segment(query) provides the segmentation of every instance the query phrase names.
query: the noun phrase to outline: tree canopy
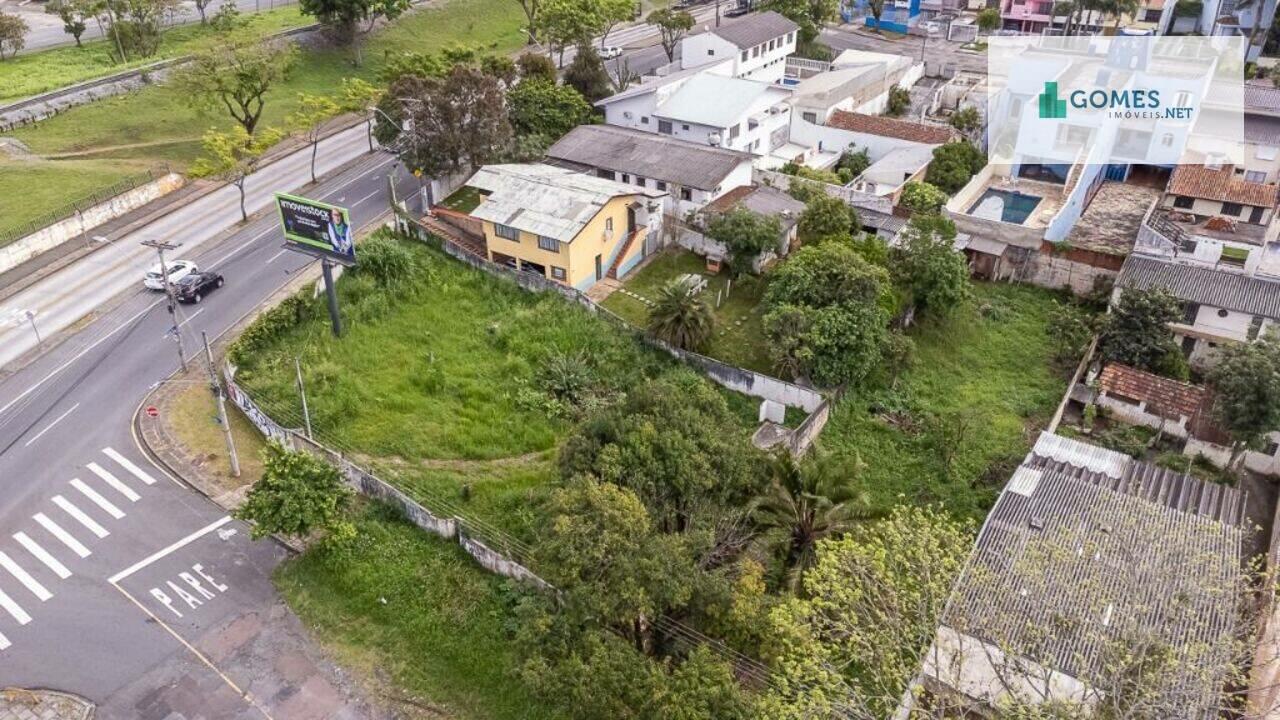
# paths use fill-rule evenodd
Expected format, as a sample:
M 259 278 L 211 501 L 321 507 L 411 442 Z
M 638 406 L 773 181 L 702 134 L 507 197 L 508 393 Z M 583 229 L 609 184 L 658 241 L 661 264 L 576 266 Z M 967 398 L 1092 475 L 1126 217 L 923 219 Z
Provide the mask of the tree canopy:
M 806 243 L 821 239 L 836 237 L 847 239 L 861 230 L 861 224 L 855 209 L 842 200 L 824 193 L 816 194 L 807 201 L 805 210 L 801 214 L 798 221 L 798 237 Z
M 778 249 L 781 233 L 781 226 L 777 216 L 765 216 L 743 208 L 735 208 L 723 213 L 714 213 L 706 223 L 705 233 L 707 237 L 724 245 L 728 252 L 727 264 L 732 276 L 737 276 L 754 271 L 754 263 L 763 252 Z
M 966 185 L 972 177 L 986 165 L 986 155 L 968 141 L 953 141 L 935 148 L 926 176 L 927 181 L 948 194 L 954 194 Z
M 659 31 L 661 44 L 669 62 L 674 61 L 674 53 L 681 40 L 689 30 L 693 28 L 695 22 L 693 16 L 688 12 L 664 7 L 651 11 L 645 21 L 657 27 Z
M 1104 320 L 1099 337 L 1098 351 L 1104 360 L 1116 362 L 1156 373 L 1185 378 L 1188 372 L 1185 361 L 1167 324 L 1182 318 L 1182 307 L 1180 301 L 1162 287 L 1147 290 L 1125 289 Z
M 908 292 L 918 312 L 946 315 L 970 296 L 971 286 L 967 263 L 963 254 L 953 249 L 957 230 L 949 219 L 936 215 L 919 214 L 914 216 L 900 235 L 898 244 L 892 251 L 891 273 L 900 286 Z
M 219 43 L 194 56 L 189 64 L 176 73 L 174 84 L 194 106 L 206 110 L 225 108 L 232 118 L 250 135 L 254 133 L 263 112 L 268 92 L 287 78 L 297 58 L 297 47 L 291 42 L 242 39 L 226 43 Z
M 1219 358 L 1209 374 L 1209 381 L 1214 393 L 1213 419 L 1231 436 L 1238 458 L 1244 448 L 1257 446 L 1266 434 L 1280 429 L 1280 339 L 1274 332 L 1256 342 L 1231 344 L 1221 348 Z
M 518 134 L 540 136 L 553 142 L 590 117 L 590 106 L 582 95 L 572 87 L 535 81 L 526 81 L 518 84 L 507 93 L 511 125 Z
M 304 538 L 317 531 L 340 539 L 353 533 L 354 529 L 344 518 L 344 511 L 351 495 L 333 466 L 309 454 L 291 451 L 273 442 L 264 451 L 263 477 L 250 489 L 245 502 L 235 513 L 237 518 L 251 522 L 253 537 L 258 538 L 275 533 Z

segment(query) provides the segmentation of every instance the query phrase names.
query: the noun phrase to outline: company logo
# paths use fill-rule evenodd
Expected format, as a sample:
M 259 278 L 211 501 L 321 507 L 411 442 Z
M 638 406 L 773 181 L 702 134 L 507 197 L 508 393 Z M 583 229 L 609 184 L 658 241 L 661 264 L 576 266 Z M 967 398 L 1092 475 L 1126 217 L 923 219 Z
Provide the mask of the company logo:
M 1046 119 L 1061 119 L 1067 117 L 1067 102 L 1058 98 L 1058 85 L 1056 81 L 1045 81 L 1044 86 L 1044 92 L 1038 97 L 1039 103 L 1039 117 Z

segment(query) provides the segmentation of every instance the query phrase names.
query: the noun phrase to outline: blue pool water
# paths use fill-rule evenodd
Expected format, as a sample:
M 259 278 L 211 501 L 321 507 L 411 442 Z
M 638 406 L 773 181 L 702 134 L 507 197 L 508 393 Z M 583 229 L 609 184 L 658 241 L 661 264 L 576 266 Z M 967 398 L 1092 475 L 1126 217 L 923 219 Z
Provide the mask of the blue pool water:
M 1023 224 L 1041 201 L 1041 197 L 1008 190 L 988 189 L 969 209 L 968 214 L 989 219 L 995 219 L 1014 224 Z

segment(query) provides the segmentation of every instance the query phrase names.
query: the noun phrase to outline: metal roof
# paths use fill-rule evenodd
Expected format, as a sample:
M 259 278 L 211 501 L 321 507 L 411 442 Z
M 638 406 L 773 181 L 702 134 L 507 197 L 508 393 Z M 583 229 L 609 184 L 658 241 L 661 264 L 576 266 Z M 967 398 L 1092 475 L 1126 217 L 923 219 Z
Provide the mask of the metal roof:
M 1243 494 L 1233 488 L 1210 484 L 1075 440 L 1044 433 L 1000 495 L 986 521 L 943 620 L 942 626 L 1023 660 L 1067 675 L 1088 684 L 1105 678 L 1108 649 L 1135 636 L 1156 636 L 1176 652 L 1194 653 L 1168 675 L 1162 716 L 1172 720 L 1205 720 L 1216 717 L 1224 667 L 1233 659 L 1224 652 L 1237 621 L 1235 590 L 1244 588 L 1242 565 L 1245 526 Z
M 767 11 L 748 15 L 740 19 L 710 30 L 711 33 L 735 45 L 741 49 L 748 49 L 800 29 L 796 23 L 774 11 Z
M 517 228 L 527 232 L 567 242 L 572 241 L 609 201 L 616 197 L 635 195 L 657 198 L 667 194 L 543 164 L 509 164 L 483 166 L 466 184 L 488 193 L 477 208 L 470 213 L 473 217 Z
M 546 154 L 549 159 L 631 174 L 713 192 L 734 169 L 753 158 L 750 154 L 676 139 L 663 135 L 609 125 L 582 125 L 575 128 L 549 148 Z
M 1134 254 L 1127 258 L 1116 281 L 1117 287 L 1140 289 L 1164 287 L 1181 300 L 1280 320 L 1280 281 L 1178 262 L 1171 262 L 1148 256 Z
M 720 71 L 728 73 L 730 69 L 731 59 L 724 59 L 719 61 L 684 69 L 660 76 L 647 76 L 642 78 L 639 84 L 623 89 L 622 91 L 596 102 L 595 106 L 602 107 L 618 101 L 651 93 L 666 86 L 686 81 L 690 78 L 705 73 L 716 74 Z
M 774 96 L 774 102 L 781 102 L 790 96 L 791 91 L 779 85 L 745 79 L 709 74 L 701 74 L 689 79 L 657 108 L 654 114 L 663 118 L 721 128 L 729 127 L 743 121 L 747 112 L 757 101 L 766 96 Z

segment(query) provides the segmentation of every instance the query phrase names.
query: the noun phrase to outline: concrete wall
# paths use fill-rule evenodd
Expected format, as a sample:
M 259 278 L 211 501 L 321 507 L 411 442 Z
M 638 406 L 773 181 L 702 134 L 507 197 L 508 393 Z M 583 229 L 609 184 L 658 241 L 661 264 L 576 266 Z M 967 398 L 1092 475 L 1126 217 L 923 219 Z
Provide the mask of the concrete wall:
M 181 188 L 185 181 L 181 175 L 170 173 L 165 176 L 117 196 L 107 201 L 83 211 L 79 215 L 68 218 L 0 248 L 0 272 L 5 272 L 65 243 L 81 235 L 82 231 L 89 231 Z
M 817 182 L 827 194 L 845 201 L 848 204 L 856 208 L 872 210 L 891 215 L 893 209 L 892 202 L 889 198 L 882 197 L 868 193 L 860 192 L 849 187 Z M 754 174 L 755 182 L 787 191 L 795 177 L 784 173 L 756 168 Z
M 1097 267 L 1045 252 L 1037 252 L 1032 255 L 1032 260 L 1027 270 L 1028 274 L 1020 279 L 1031 284 L 1055 290 L 1068 287 L 1077 295 L 1083 296 L 1092 293 L 1100 279 L 1114 280 L 1119 272 L 1110 269 Z
M 1117 418 L 1129 424 L 1145 426 L 1179 438 L 1187 438 L 1189 417 L 1183 416 L 1176 420 L 1167 419 L 1158 415 L 1148 412 L 1147 404 L 1144 400 L 1137 405 L 1111 397 L 1101 390 L 1095 398 L 1095 404 L 1108 408 L 1113 417 Z
M 831 399 L 826 399 L 791 433 L 788 445 L 790 453 L 796 457 L 802 457 L 817 439 L 830 417 L 833 403 Z
M 1194 438 L 1190 438 L 1184 448 L 1183 454 L 1191 457 L 1202 455 L 1214 464 L 1224 468 L 1230 459 L 1230 448 Z M 1280 457 L 1267 455 L 1261 452 L 1250 450 L 1245 451 L 1244 467 L 1254 472 L 1267 475 L 1280 476 Z M 1269 435 L 1270 442 L 1280 442 L 1280 432 L 1274 432 Z

